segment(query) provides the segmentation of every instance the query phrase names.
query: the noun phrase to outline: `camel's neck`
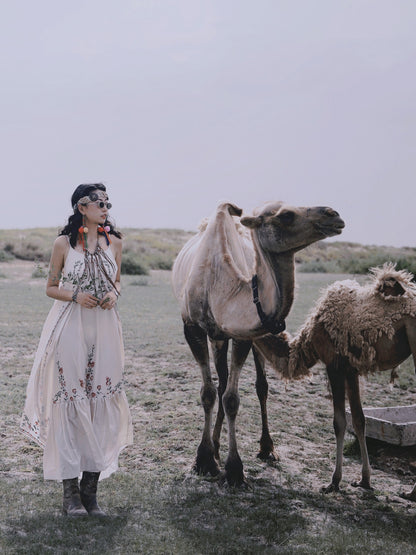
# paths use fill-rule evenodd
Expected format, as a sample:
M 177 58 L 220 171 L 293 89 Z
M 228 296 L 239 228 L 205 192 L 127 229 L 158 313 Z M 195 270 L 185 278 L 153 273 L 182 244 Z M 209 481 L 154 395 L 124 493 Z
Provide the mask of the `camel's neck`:
M 289 252 L 280 254 L 265 253 L 265 252 L 257 248 L 256 259 L 256 272 L 258 277 L 259 287 L 259 296 L 263 309 L 266 314 L 279 320 L 285 319 L 289 312 L 293 302 L 294 296 L 294 253 Z

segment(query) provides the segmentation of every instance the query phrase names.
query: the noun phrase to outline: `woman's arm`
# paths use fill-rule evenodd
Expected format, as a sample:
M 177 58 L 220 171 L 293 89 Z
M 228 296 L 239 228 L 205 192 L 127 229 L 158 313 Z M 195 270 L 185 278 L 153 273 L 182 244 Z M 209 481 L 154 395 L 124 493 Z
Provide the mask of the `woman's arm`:
M 46 287 L 46 295 L 54 299 L 65 301 L 72 301 L 72 291 L 63 289 L 59 289 L 60 280 L 65 259 L 65 255 L 68 249 L 68 242 L 66 236 L 59 236 L 54 243 L 49 268 L 48 279 Z

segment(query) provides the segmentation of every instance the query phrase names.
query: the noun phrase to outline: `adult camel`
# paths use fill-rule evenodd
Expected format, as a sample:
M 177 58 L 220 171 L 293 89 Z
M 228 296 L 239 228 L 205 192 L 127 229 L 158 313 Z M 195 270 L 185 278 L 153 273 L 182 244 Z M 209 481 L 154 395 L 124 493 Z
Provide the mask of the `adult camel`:
M 280 202 L 272 202 L 255 211 L 253 216 L 241 218 L 240 223 L 251 230 L 251 234 L 239 232 L 236 217 L 240 218 L 242 210 L 233 204 L 225 202 L 220 204 L 204 229 L 188 241 L 175 260 L 172 275 L 174 294 L 180 302 L 186 340 L 201 370 L 203 382 L 201 399 L 205 415 L 205 424 L 194 467 L 198 473 L 216 475 L 220 472 L 218 464 L 219 456 L 220 434 L 225 410 L 228 426 L 228 455 L 225 466 L 225 477 L 230 485 L 241 485 L 244 481 L 243 467 L 237 448 L 235 423 L 239 405 L 238 385 L 240 373 L 254 339 L 271 333 L 278 334 L 284 330 L 284 322 L 292 305 L 294 294 L 294 257 L 296 252 L 310 244 L 326 237 L 340 234 L 345 224 L 336 211 L 327 207 L 292 207 Z M 213 434 L 211 434 L 212 414 L 217 392 L 212 380 L 207 337 L 209 338 L 219 382 L 218 388 L 219 402 L 218 412 Z M 263 372 L 264 358 L 254 349 L 258 379 L 257 388 L 268 388 Z M 284 358 L 288 352 L 287 343 L 277 337 L 274 342 Z M 230 338 L 232 342 L 230 369 L 227 365 L 227 352 Z

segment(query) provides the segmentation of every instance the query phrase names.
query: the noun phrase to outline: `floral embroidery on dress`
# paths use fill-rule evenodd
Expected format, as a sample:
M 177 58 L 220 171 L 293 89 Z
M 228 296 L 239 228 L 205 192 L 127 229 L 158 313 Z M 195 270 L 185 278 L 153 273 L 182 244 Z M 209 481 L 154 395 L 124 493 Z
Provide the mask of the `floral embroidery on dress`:
M 32 425 L 27 415 L 23 413 L 21 427 L 26 430 L 30 432 L 30 434 L 34 436 L 39 439 L 40 435 L 39 421 L 37 419 Z
M 85 391 L 87 398 L 95 397 L 95 393 L 93 392 L 94 378 L 94 371 L 95 363 L 94 359 L 95 345 L 93 345 L 88 355 L 88 359 L 87 366 L 85 372 Z
M 69 393 L 66 385 L 66 381 L 64 375 L 64 370 L 59 361 L 57 361 L 58 375 L 58 381 L 60 389 L 53 398 L 53 403 L 55 404 L 59 401 L 70 401 L 99 398 L 105 398 L 114 394 L 122 391 L 123 385 L 123 380 L 121 380 L 113 387 L 111 377 L 106 376 L 106 392 L 103 388 L 101 384 L 97 384 L 94 392 L 95 364 L 94 358 L 95 350 L 95 346 L 94 344 L 88 353 L 88 359 L 85 371 L 85 379 L 79 379 L 80 391 L 73 387 Z
M 74 264 L 73 270 L 69 272 L 61 277 L 61 281 L 63 285 L 67 283 L 71 285 L 74 290 L 80 287 L 82 279 L 83 274 L 83 270 L 84 260 L 77 260 Z
M 66 383 L 63 369 L 59 361 L 60 360 L 56 361 L 56 362 L 58 370 L 58 381 L 60 388 L 60 389 L 55 395 L 53 398 L 53 402 L 55 405 L 58 401 L 62 400 L 67 401 L 70 397 L 68 392 L 66 388 Z
M 122 380 L 117 383 L 113 388 L 112 383 L 112 382 L 110 377 L 106 377 L 106 383 L 107 391 L 108 395 L 112 395 L 122 390 L 123 382 Z

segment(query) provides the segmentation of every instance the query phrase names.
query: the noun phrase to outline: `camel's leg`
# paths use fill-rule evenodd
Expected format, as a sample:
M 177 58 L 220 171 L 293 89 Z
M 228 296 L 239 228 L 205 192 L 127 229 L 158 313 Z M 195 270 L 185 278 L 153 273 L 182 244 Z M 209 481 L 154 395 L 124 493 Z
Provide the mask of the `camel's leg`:
M 341 365 L 336 362 L 327 366 L 327 371 L 332 391 L 334 413 L 333 424 L 336 437 L 336 443 L 337 447 L 336 456 L 336 464 L 331 483 L 328 487 L 323 488 L 324 493 L 328 493 L 334 491 L 339 491 L 339 486 L 342 476 L 343 450 L 345 432 L 346 428 L 345 403 L 345 377 L 343 369 Z
M 220 470 L 214 456 L 214 445 L 211 436 L 212 413 L 216 397 L 216 389 L 212 381 L 209 359 L 209 355 L 206 332 L 198 326 L 185 324 L 184 329 L 185 337 L 196 360 L 200 367 L 202 375 L 203 383 L 201 390 L 201 400 L 204 410 L 205 417 L 204 428 L 201 442 L 198 448 L 194 469 L 198 473 L 204 475 L 209 473 L 214 476 L 218 474 Z
M 215 365 L 219 380 L 218 389 L 218 410 L 215 424 L 213 434 L 214 451 L 216 459 L 219 460 L 220 440 L 221 431 L 224 418 L 224 410 L 222 401 L 223 395 L 227 385 L 228 376 L 227 353 L 229 340 L 227 339 L 222 341 L 214 340 L 211 341 L 213 356 Z
M 251 341 L 239 341 L 233 340 L 232 345 L 232 351 L 230 371 L 227 387 L 223 397 L 223 403 L 228 425 L 228 434 L 229 448 L 227 460 L 225 466 L 226 476 L 227 480 L 230 485 L 240 485 L 244 482 L 243 465 L 238 453 L 236 437 L 236 430 L 235 425 L 240 401 L 238 393 L 238 386 L 241 370 L 250 350 L 252 343 Z
M 359 379 L 357 372 L 352 368 L 350 368 L 346 375 L 347 390 L 351 412 L 353 425 L 355 433 L 359 442 L 362 461 L 362 478 L 360 482 L 353 482 L 352 485 L 356 487 L 362 487 L 366 489 L 372 489 L 370 485 L 370 467 L 365 435 L 365 418 L 360 400 Z
M 260 450 L 257 457 L 263 460 L 269 460 L 276 461 L 278 458 L 274 451 L 274 446 L 273 441 L 270 435 L 268 424 L 267 406 L 268 388 L 268 383 L 264 369 L 265 363 L 265 359 L 257 349 L 253 345 L 252 349 L 253 353 L 256 370 L 256 391 L 260 403 L 262 424 L 262 434 L 260 440 Z
M 406 332 L 408 341 L 411 351 L 413 359 L 415 372 L 416 374 L 416 332 L 415 319 L 413 318 L 409 318 L 406 324 Z
M 403 492 L 401 495 L 402 498 L 407 499 L 412 501 L 416 501 L 416 483 L 415 485 L 412 490 L 413 491 L 407 492 Z

